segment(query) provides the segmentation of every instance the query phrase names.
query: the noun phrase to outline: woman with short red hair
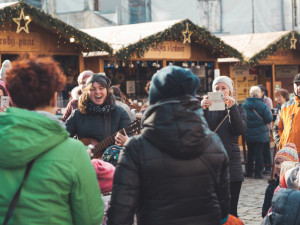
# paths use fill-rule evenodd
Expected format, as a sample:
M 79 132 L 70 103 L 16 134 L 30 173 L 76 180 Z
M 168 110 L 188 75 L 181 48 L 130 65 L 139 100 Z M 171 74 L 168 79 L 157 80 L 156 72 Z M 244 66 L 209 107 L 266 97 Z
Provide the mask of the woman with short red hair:
M 103 206 L 94 168 L 83 144 L 77 140 L 71 139 L 63 124 L 56 118 L 55 113 L 57 93 L 63 89 L 66 80 L 57 63 L 50 58 L 43 58 L 27 57 L 12 63 L 12 69 L 7 71 L 5 79 L 7 89 L 10 93 L 14 105 L 0 115 L 0 141 L 1 145 L 0 156 L 0 224 L 9 220 L 10 224 L 29 224 L 33 225 L 48 224 L 61 224 L 65 225 L 80 224 L 99 225 L 103 217 Z M 9 207 L 15 195 L 20 197 L 14 207 Z M 19 187 L 20 195 L 16 194 Z

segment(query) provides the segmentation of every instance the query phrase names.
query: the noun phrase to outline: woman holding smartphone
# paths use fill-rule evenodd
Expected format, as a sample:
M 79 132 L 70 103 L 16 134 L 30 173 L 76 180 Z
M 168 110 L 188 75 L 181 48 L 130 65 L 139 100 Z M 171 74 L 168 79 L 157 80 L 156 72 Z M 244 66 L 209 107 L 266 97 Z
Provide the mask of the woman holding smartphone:
M 244 179 L 243 178 L 242 166 L 240 154 L 240 149 L 238 143 L 238 139 L 241 134 L 245 133 L 247 126 L 247 117 L 245 109 L 237 104 L 236 100 L 232 97 L 233 91 L 233 81 L 229 77 L 225 76 L 220 76 L 213 81 L 212 88 L 214 92 L 223 92 L 224 94 L 225 110 L 215 111 L 210 111 L 208 107 L 212 105 L 212 101 L 209 100 L 207 95 L 200 103 L 204 110 L 204 115 L 206 119 L 211 130 L 218 134 L 227 152 L 229 160 L 230 188 L 231 198 L 230 213 L 238 218 L 237 212 L 237 208 L 241 186 Z

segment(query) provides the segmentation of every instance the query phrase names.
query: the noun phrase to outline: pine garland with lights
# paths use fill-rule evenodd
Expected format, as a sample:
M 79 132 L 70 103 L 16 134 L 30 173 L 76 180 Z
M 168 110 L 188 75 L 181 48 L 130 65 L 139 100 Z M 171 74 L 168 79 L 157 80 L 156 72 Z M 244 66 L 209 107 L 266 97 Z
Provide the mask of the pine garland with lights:
M 152 35 L 140 40 L 138 42 L 125 47 L 116 52 L 116 57 L 120 60 L 124 61 L 128 60 L 136 53 L 138 57 L 142 58 L 145 53 L 152 47 L 156 47 L 157 45 L 166 41 L 178 41 L 182 42 L 184 38 L 182 34 L 182 31 L 186 30 L 186 24 L 189 23 L 189 29 L 192 33 L 191 38 L 192 43 L 198 43 L 203 45 L 210 49 L 214 53 L 220 54 L 220 57 L 234 57 L 239 59 L 243 62 L 243 58 L 242 54 L 235 49 L 226 44 L 219 38 L 213 35 L 207 30 L 192 23 L 190 20 L 186 19 L 179 22 L 175 24 L 171 27 L 165 30 Z
M 42 27 L 55 33 L 61 38 L 66 40 L 70 40 L 70 38 L 74 38 L 74 42 L 78 46 L 80 50 L 85 52 L 96 51 L 103 51 L 108 52 L 111 56 L 113 51 L 109 44 L 93 37 L 55 18 L 41 10 L 27 4 L 28 3 L 20 2 L 0 9 L 0 25 L 3 31 L 5 24 L 10 24 L 14 23 L 13 18 L 20 16 L 21 9 L 23 9 L 25 14 L 30 16 L 33 22 Z
M 283 51 L 291 49 L 290 48 L 290 40 L 292 36 L 292 34 L 291 32 L 287 34 L 282 36 L 278 41 L 267 46 L 267 48 L 261 51 L 254 56 L 249 60 L 250 65 L 253 66 L 257 65 L 261 59 L 264 59 L 273 54 L 279 51 Z M 295 32 L 295 38 L 299 41 L 300 41 L 300 37 L 299 33 Z

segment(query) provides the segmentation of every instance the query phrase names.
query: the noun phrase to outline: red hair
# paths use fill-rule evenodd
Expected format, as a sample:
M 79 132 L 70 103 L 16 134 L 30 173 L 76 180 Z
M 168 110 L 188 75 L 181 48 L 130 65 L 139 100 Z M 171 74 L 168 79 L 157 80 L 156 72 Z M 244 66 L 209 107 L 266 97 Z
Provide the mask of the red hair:
M 56 62 L 50 57 L 42 57 L 28 56 L 20 59 L 16 61 L 12 62 L 12 68 L 6 72 L 5 80 L 7 89 L 9 92 L 13 101 L 17 107 L 24 108 L 29 110 L 33 110 L 38 107 L 42 107 L 49 106 L 51 100 L 56 92 L 60 92 L 65 87 L 66 79 L 61 70 L 57 62 Z

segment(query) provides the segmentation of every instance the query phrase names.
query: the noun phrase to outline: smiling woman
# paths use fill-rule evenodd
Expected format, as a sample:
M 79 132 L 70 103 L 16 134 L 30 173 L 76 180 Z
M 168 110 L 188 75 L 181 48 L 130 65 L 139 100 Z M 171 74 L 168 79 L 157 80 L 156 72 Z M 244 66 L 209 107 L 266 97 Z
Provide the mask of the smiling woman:
M 112 93 L 108 92 L 111 82 L 109 78 L 104 74 L 97 73 L 99 74 L 94 74 L 87 79 L 85 88 L 79 100 L 78 108 L 71 115 L 66 122 L 67 129 L 72 137 L 76 136 L 80 139 L 87 138 L 94 139 L 98 142 L 102 141 L 113 134 L 129 125 L 131 121 L 127 112 L 122 107 L 115 105 L 115 98 Z M 115 145 L 122 146 L 128 137 L 118 133 L 115 139 Z

